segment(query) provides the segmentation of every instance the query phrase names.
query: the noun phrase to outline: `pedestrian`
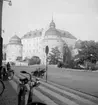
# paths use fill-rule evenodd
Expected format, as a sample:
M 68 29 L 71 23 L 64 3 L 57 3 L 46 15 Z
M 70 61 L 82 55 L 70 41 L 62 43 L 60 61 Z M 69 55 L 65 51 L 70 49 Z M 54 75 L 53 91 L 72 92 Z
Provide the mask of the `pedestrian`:
M 6 66 L 7 66 L 7 67 L 8 72 L 11 68 L 9 61 Z

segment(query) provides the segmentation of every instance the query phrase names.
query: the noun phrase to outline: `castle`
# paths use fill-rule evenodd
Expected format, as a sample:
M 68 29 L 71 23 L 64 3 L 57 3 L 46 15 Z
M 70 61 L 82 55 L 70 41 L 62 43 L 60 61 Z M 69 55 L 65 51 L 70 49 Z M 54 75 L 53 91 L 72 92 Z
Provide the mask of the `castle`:
M 6 61 L 9 62 L 7 61 L 15 62 L 17 58 L 18 57 L 22 57 L 22 61 L 23 60 L 27 57 L 27 58 L 31 58 L 33 56 L 38 56 L 41 60 L 41 64 L 45 64 L 46 60 L 45 48 L 48 44 L 49 50 L 50 53 L 51 51 L 51 49 L 55 47 L 58 47 L 62 53 L 62 50 L 64 44 L 65 44 L 69 47 L 74 48 L 76 40 L 77 40 L 76 37 L 75 37 L 68 32 L 63 30 L 57 29 L 56 30 L 56 26 L 52 18 L 51 24 L 50 22 L 49 29 L 47 30 L 41 29 L 39 30 L 31 31 L 27 33 L 21 38 L 20 38 L 16 35 L 15 35 L 10 39 L 8 45 L 7 43 L 6 52 Z

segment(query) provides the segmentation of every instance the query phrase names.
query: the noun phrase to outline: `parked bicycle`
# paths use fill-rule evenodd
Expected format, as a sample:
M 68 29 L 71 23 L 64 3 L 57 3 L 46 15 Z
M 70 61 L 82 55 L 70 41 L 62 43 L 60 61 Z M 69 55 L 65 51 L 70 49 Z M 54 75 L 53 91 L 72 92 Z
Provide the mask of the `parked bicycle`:
M 33 74 L 33 76 L 37 77 L 41 77 L 41 79 L 44 75 L 46 71 L 45 68 L 37 68 L 36 70 L 32 72 Z
M 13 79 L 14 74 L 14 70 L 10 69 L 11 70 L 7 71 L 8 75 L 8 79 L 11 80 Z
M 21 71 L 21 73 L 28 74 L 29 74 L 29 76 L 30 78 L 19 79 L 20 82 L 18 86 L 18 105 L 47 105 L 42 103 L 37 102 L 33 102 L 33 97 L 32 99 L 33 95 L 33 90 L 31 90 L 35 87 L 38 87 L 40 83 L 38 79 L 36 78 L 34 79 L 36 80 L 32 79 L 32 73 L 29 73 L 25 71 Z
M 4 80 L 12 80 L 14 75 L 14 70 L 10 69 L 12 68 L 8 69 L 7 68 L 6 66 L 2 66 L 1 73 L 1 79 Z
M 0 97 L 4 91 L 5 87 L 4 83 L 0 78 Z

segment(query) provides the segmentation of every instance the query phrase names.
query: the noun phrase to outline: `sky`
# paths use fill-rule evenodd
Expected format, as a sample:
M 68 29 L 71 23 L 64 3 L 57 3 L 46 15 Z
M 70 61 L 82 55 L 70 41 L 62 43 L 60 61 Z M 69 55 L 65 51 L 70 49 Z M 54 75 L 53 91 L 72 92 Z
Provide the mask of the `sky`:
M 98 41 L 98 0 L 11 0 L 12 2 L 12 6 L 9 6 L 7 2 L 4 1 L 3 4 L 3 9 L 2 24 L 2 28 L 4 31 L 4 33 L 2 33 L 3 41 L 4 45 L 8 43 L 10 38 L 15 35 L 19 36 L 20 38 L 25 34 L 30 31 L 32 31 L 36 29 L 42 29 L 40 28 L 48 29 L 48 28 L 53 16 L 54 21 L 57 29 L 61 29 L 69 32 L 73 35 L 78 39 L 83 40 L 93 40 Z

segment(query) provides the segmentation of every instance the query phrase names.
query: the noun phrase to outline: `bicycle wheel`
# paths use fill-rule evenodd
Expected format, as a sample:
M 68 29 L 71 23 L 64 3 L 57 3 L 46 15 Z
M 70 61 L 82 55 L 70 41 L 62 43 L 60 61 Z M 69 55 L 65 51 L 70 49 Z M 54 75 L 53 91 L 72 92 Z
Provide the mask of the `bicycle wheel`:
M 5 86 L 2 80 L 0 80 L 0 94 L 1 96 L 4 91 L 5 87 Z

